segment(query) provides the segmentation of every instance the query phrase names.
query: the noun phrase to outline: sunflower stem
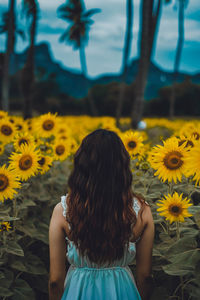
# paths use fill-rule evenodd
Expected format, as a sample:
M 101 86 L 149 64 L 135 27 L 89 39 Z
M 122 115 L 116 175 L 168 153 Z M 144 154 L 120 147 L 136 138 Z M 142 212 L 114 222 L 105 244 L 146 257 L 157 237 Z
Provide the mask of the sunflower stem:
M 13 217 L 15 217 L 16 219 L 17 215 L 17 204 L 16 197 L 14 197 L 13 202 Z M 16 232 L 15 234 L 16 228 L 16 220 L 14 220 L 13 223 L 13 227 L 14 241 L 16 238 Z
M 168 185 L 168 192 L 171 196 L 173 192 L 173 182 L 171 181 Z
M 161 223 L 159 223 L 163 229 L 165 233 L 169 234 L 168 233 L 168 226 L 166 229 L 165 226 Z
M 7 232 L 3 231 L 3 243 L 5 246 L 6 242 L 6 233 Z
M 176 224 L 177 240 L 180 239 L 180 230 L 179 221 L 177 221 Z
M 180 230 L 179 221 L 177 221 L 176 224 L 177 240 L 181 239 L 180 238 Z M 183 278 L 184 277 L 180 276 L 181 286 L 181 299 L 184 300 L 184 296 L 183 285 Z
M 167 230 L 167 234 L 170 235 L 170 224 L 168 220 L 166 220 Z

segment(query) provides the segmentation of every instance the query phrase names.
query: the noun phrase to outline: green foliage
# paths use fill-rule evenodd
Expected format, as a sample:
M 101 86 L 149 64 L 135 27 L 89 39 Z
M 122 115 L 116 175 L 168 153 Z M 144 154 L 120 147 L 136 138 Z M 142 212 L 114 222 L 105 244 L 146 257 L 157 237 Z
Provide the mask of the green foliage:
M 39 296 L 43 299 L 48 299 L 48 281 L 49 263 L 48 234 L 50 218 L 54 207 L 60 200 L 60 196 L 66 193 L 67 185 L 67 178 L 69 174 L 70 166 L 71 162 L 63 162 L 61 167 L 60 162 L 55 162 L 50 171 L 44 175 L 39 175 L 30 179 L 29 182 L 24 183 L 22 188 L 17 196 L 14 200 L 10 200 L 0 203 L 0 221 L 9 221 L 14 229 L 7 232 L 3 231 L 0 236 L 1 247 L 0 248 L 0 297 L 5 297 L 12 300 L 37 300 Z M 16 201 L 16 211 L 13 207 L 14 201 Z
M 155 282 L 155 289 L 151 298 L 151 300 L 165 299 L 171 299 L 172 295 L 178 299 L 188 299 L 189 294 L 193 296 L 189 299 L 198 299 L 199 278 L 200 258 L 200 233 L 199 229 L 200 215 L 200 205 L 196 205 L 189 208 L 189 211 L 194 214 L 191 218 L 186 218 L 184 222 L 180 224 L 180 238 L 177 240 L 177 228 L 174 223 L 170 225 L 163 217 L 158 214 L 157 210 L 156 202 L 169 192 L 172 187 L 167 184 L 160 181 L 153 175 L 153 171 L 150 167 L 145 170 L 142 170 L 142 162 L 138 163 L 137 160 L 132 161 L 133 177 L 133 190 L 144 197 L 151 206 L 151 209 L 155 225 L 155 235 L 153 253 L 153 260 L 152 265 Z M 187 178 L 183 178 L 182 182 L 173 186 L 173 191 L 180 192 L 187 196 L 191 197 L 195 190 L 199 191 L 200 189 L 189 183 Z M 177 298 L 181 296 L 181 290 L 183 288 L 184 298 Z M 176 279 L 172 280 L 172 275 Z

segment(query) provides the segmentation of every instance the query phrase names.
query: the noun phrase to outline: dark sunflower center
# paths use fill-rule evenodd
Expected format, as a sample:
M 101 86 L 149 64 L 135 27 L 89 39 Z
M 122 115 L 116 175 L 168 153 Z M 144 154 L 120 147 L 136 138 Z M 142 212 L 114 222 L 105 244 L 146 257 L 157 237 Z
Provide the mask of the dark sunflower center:
M 8 179 L 4 174 L 0 174 L 0 191 L 2 191 L 6 189 L 9 184 L 9 180 Z
M 56 147 L 56 154 L 58 155 L 62 155 L 64 153 L 65 149 L 66 148 L 62 145 L 60 145 Z
M 51 120 L 47 120 L 45 121 L 44 121 L 43 125 L 43 129 L 47 131 L 53 130 L 52 129 L 54 126 L 54 122 Z
M 12 118 L 8 120 L 11 121 L 9 122 L 14 123 L 14 120 Z
M 25 170 L 29 169 L 32 165 L 32 157 L 29 155 L 24 155 L 19 161 L 19 166 L 21 170 Z
M 183 143 L 187 141 L 186 146 L 186 147 L 190 146 L 193 147 L 194 145 L 192 141 L 188 140 L 181 140 L 179 141 L 179 145 L 180 147 Z
M 27 140 L 22 138 L 23 139 L 20 139 L 18 144 L 19 144 L 20 147 L 21 145 L 22 144 L 27 144 L 28 146 L 28 141 Z
M 134 148 L 136 147 L 136 142 L 135 141 L 131 141 L 128 143 L 128 147 L 133 149 Z
M 182 154 L 179 152 L 177 151 L 173 151 L 169 153 L 164 157 L 164 164 L 166 167 L 167 168 L 171 170 L 175 170 L 180 168 L 182 166 L 183 162 L 181 158 L 182 158 Z
M 43 157 L 37 162 L 42 166 L 45 164 L 45 158 Z
M 196 140 L 199 140 L 200 138 L 200 134 L 197 132 L 193 132 L 192 134 Z
M 63 135 L 63 136 L 60 137 L 61 139 L 66 140 L 67 138 L 67 137 Z
M 17 130 L 21 130 L 22 128 L 23 127 L 19 124 L 16 124 Z
M 177 216 L 181 214 L 182 210 L 183 209 L 179 206 L 175 205 L 171 205 L 169 208 L 169 210 L 173 215 Z
M 5 224 L 1 224 L 1 228 L 2 230 L 6 230 L 7 228 Z
M 60 133 L 64 133 L 66 131 L 64 129 L 60 129 L 59 132 Z
M 12 134 L 13 131 L 11 127 L 7 125 L 2 125 L 1 127 L 1 131 L 4 135 L 8 136 Z

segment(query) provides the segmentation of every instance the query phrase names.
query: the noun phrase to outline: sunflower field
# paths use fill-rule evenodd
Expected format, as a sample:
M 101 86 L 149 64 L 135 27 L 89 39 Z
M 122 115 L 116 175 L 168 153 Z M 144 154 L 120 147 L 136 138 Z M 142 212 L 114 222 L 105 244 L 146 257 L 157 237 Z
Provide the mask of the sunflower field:
M 131 168 L 133 176 L 133 191 L 143 196 L 150 205 L 155 223 L 155 234 L 152 263 L 154 282 L 154 290 L 151 300 L 178 299 L 176 300 L 200 299 L 200 150 L 200 120 L 191 121 L 159 119 L 144 119 L 147 125 L 146 129 L 135 131 L 128 129 L 130 120 L 126 118 L 122 119 L 121 129 L 116 127 L 114 117 L 64 116 L 49 113 L 26 120 L 19 116 L 8 115 L 5 111 L 0 111 L 0 156 L 1 160 L 0 169 L 0 299 L 24 300 L 41 299 L 48 299 L 48 284 L 49 262 L 48 235 L 49 223 L 54 206 L 60 201 L 60 197 L 68 192 L 67 180 L 73 165 L 73 156 L 85 135 L 96 129 L 101 128 L 115 131 L 121 138 L 131 158 Z M 135 273 L 135 261 L 130 269 Z

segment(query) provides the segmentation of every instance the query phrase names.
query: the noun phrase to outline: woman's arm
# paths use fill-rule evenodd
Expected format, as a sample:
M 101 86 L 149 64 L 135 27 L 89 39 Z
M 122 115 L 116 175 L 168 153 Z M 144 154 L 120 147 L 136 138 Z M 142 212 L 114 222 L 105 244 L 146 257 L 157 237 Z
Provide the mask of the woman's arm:
M 146 206 L 143 213 L 142 217 L 144 221 L 145 225 L 145 227 L 142 235 L 140 239 L 136 244 L 136 282 L 138 290 L 141 296 L 142 300 L 149 300 L 153 290 L 153 283 L 151 275 L 152 273 L 152 253 L 154 237 L 155 229 L 154 223 L 151 211 L 150 206 Z
M 50 263 L 50 267 L 49 286 L 48 284 L 49 292 L 49 300 L 60 300 L 63 294 L 64 290 L 64 282 L 66 274 L 66 264 L 65 266 L 66 258 L 66 247 L 64 227 L 63 224 L 62 207 L 59 202 L 55 207 L 50 221 L 49 234 L 49 243 Z

